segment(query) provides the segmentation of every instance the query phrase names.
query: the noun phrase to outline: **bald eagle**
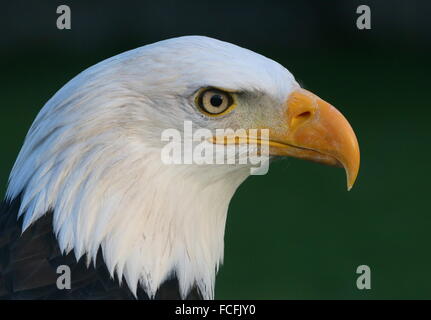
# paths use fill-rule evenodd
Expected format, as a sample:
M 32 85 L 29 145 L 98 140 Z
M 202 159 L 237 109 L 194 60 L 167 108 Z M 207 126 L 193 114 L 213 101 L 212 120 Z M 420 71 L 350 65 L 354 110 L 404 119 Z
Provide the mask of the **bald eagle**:
M 195 129 L 205 129 L 214 132 L 218 129 L 268 129 L 269 140 L 253 139 L 269 148 L 269 160 L 278 157 L 293 157 L 345 167 L 348 189 L 352 187 L 359 171 L 359 147 L 353 130 L 339 111 L 316 95 L 302 88 L 288 70 L 276 62 L 256 53 L 229 43 L 202 36 L 187 36 L 165 40 L 128 51 L 103 61 L 85 70 L 62 87 L 43 107 L 31 126 L 11 173 L 0 216 L 0 299 L 213 299 L 216 274 L 223 260 L 225 223 L 230 200 L 238 187 L 250 174 L 250 163 L 207 164 L 187 163 L 165 164 L 160 155 L 166 143 L 161 137 L 166 129 L 174 129 L 184 134 L 184 123 L 189 120 Z M 71 269 L 71 287 L 60 291 L 57 285 L 58 269 L 63 264 Z M 224 137 L 222 148 L 251 143 Z M 216 145 L 215 139 L 209 139 L 208 143 Z

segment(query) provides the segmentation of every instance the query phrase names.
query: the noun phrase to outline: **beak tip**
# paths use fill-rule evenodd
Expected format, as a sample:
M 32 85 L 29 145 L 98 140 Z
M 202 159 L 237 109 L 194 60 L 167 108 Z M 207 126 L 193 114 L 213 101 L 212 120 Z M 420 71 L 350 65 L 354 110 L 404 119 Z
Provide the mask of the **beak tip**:
M 358 174 L 359 168 L 353 172 L 352 172 L 346 168 L 345 171 L 346 171 L 347 185 L 347 191 L 350 191 L 353 187 L 354 185 Z
M 356 180 L 357 175 L 357 173 L 353 179 L 350 179 L 349 174 L 347 174 L 347 191 L 350 191 L 353 187 L 354 184 Z

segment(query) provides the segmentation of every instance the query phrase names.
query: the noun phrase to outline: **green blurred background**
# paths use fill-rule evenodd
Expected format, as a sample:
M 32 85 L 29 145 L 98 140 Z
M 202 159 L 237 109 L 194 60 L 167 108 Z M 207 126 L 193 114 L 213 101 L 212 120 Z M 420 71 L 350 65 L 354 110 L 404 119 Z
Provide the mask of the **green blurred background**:
M 361 149 L 361 169 L 355 186 L 350 193 L 346 191 L 343 170 L 290 159 L 274 163 L 267 176 L 251 176 L 239 189 L 231 203 L 225 240 L 225 262 L 217 278 L 216 299 L 431 299 L 431 268 L 430 235 L 431 221 L 429 184 L 430 94 L 431 2 L 421 1 L 295 1 L 279 2 L 263 1 L 234 2 L 220 1 L 213 2 L 135 1 L 79 3 L 75 1 L 18 1 L 1 5 L 0 20 L 1 105 L 0 110 L 0 190 L 4 194 L 9 173 L 28 129 L 43 104 L 64 84 L 79 72 L 97 62 L 118 53 L 162 39 L 189 34 L 206 35 L 238 44 L 270 57 L 287 67 L 303 85 L 340 109 L 349 120 L 357 135 Z M 72 30 L 62 31 L 56 29 L 56 7 L 61 4 L 70 5 L 72 12 Z M 371 7 L 372 30 L 359 31 L 356 27 L 356 7 L 364 3 Z M 372 273 L 372 290 L 356 289 L 356 267 L 363 264 L 368 265 Z

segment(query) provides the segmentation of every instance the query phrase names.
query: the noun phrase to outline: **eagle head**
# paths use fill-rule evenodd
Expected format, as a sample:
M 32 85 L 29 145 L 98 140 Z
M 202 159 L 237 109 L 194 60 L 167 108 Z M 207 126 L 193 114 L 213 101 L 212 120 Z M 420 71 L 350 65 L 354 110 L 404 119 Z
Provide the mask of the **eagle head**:
M 331 105 L 300 86 L 288 70 L 276 62 L 244 48 L 208 37 L 186 36 L 162 41 L 126 52 L 103 61 L 85 70 L 66 84 L 45 104 L 32 125 L 11 173 L 7 195 L 8 200 L 21 196 L 19 215 L 23 217 L 23 231 L 48 212 L 53 212 L 53 227 L 60 249 L 65 253 L 74 252 L 76 259 L 85 258 L 88 264 L 95 262 L 99 249 L 110 274 L 125 282 L 133 293 L 140 286 L 153 298 L 160 285 L 173 274 L 178 278 L 181 295 L 185 297 L 195 285 L 205 299 L 213 299 L 215 276 L 223 258 L 225 224 L 229 202 L 238 186 L 249 176 L 254 165 L 246 161 L 238 163 L 221 153 L 228 148 L 254 145 L 250 150 L 262 156 L 265 149 L 269 158 L 289 156 L 345 167 L 348 189 L 354 184 L 359 168 L 359 149 L 355 135 L 346 119 Z M 212 135 L 201 142 L 191 138 L 191 150 L 198 146 L 215 147 L 212 155 L 224 161 L 198 163 L 183 161 L 188 155 L 185 148 L 181 149 L 182 161 L 165 161 L 167 143 L 172 148 L 186 143 L 189 129 Z M 268 132 L 266 136 L 248 134 L 254 129 Z M 174 142 L 169 132 L 178 134 L 182 139 Z M 233 137 L 227 133 L 243 130 L 240 137 Z M 236 148 L 233 155 L 238 157 L 243 149 Z M 220 138 L 220 128 L 225 130 Z

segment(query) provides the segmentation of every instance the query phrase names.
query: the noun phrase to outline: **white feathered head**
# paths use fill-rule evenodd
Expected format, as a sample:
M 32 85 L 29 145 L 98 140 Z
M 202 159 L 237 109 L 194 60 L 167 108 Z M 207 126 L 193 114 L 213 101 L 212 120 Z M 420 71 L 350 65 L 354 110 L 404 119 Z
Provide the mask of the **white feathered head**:
M 61 249 L 65 252 L 73 251 L 77 259 L 86 256 L 89 263 L 95 259 L 100 247 L 109 272 L 125 280 L 133 293 L 140 284 L 149 296 L 154 296 L 160 284 L 172 274 L 177 275 L 182 296 L 186 296 L 191 287 L 196 285 L 204 298 L 213 299 L 215 276 L 223 257 L 223 240 L 228 204 L 236 189 L 250 173 L 251 164 L 166 164 L 160 156 L 166 143 L 162 137 L 165 130 L 174 129 L 184 135 L 184 122 L 191 123 L 194 130 L 205 129 L 215 133 L 216 129 L 269 129 L 269 141 L 253 139 L 269 147 L 270 156 L 292 156 L 346 167 L 349 189 L 355 180 L 359 166 L 359 149 L 354 133 L 345 119 L 334 107 L 299 86 L 290 72 L 276 62 L 243 48 L 207 37 L 188 36 L 163 41 L 123 53 L 92 66 L 71 80 L 48 101 L 33 123 L 11 174 L 7 196 L 10 200 L 22 194 L 22 203 L 19 215 L 24 217 L 23 230 L 51 209 L 54 213 L 53 226 Z M 238 139 L 224 140 L 224 146 L 239 144 Z

